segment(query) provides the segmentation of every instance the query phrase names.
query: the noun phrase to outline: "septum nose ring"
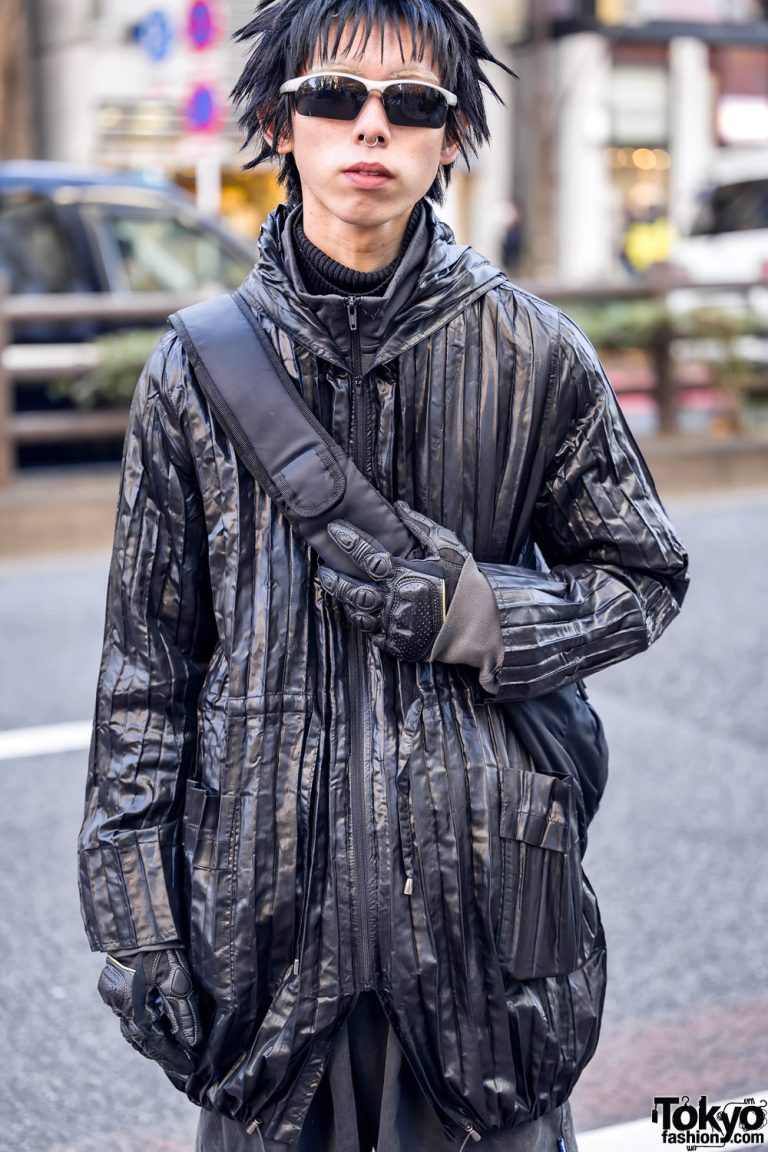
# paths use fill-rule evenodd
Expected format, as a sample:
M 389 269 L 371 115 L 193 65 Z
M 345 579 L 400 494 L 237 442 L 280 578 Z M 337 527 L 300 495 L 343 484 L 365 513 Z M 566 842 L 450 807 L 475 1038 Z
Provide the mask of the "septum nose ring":
M 378 145 L 379 141 L 379 137 L 374 137 L 371 142 L 365 134 L 363 138 L 365 145 L 369 148 L 374 148 Z

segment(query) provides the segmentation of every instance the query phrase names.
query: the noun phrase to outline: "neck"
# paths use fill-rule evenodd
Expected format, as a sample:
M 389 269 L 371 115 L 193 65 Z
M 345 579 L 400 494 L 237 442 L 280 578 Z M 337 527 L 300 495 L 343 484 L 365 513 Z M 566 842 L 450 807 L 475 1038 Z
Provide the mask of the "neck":
M 313 206 L 305 202 L 303 209 L 303 228 L 307 239 L 330 258 L 350 269 L 361 272 L 374 272 L 387 267 L 399 254 L 411 214 L 412 208 L 397 219 L 375 227 L 360 227 L 335 218 L 330 223 L 326 214 L 313 211 Z

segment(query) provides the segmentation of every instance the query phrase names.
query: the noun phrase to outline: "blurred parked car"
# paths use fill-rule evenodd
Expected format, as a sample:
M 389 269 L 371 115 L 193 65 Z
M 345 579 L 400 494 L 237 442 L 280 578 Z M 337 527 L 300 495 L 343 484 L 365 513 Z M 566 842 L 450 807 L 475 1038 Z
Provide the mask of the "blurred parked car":
M 742 324 L 746 334 L 735 336 L 727 349 L 713 345 L 709 352 L 711 360 L 735 360 L 764 378 L 768 372 L 768 180 L 768 151 L 761 149 L 732 149 L 719 149 L 713 161 L 708 184 L 702 191 L 690 234 L 682 237 L 673 245 L 669 263 L 673 280 L 685 286 L 671 293 L 668 299 L 671 309 L 683 312 L 703 308 L 730 317 L 735 328 Z M 732 289 L 704 289 L 707 284 L 735 285 Z M 698 349 L 700 354 L 704 345 L 699 340 Z
M 710 181 L 701 194 L 699 206 L 689 235 L 681 238 L 673 246 L 670 261 L 692 283 L 741 282 L 768 281 L 768 153 L 762 150 L 721 149 L 714 162 Z
M 0 271 L 11 294 L 54 293 L 168 292 L 184 296 L 223 291 L 236 287 L 251 270 L 256 247 L 214 218 L 200 213 L 190 195 L 168 180 L 138 173 L 79 168 L 43 161 L 0 162 Z M 150 327 L 147 322 L 75 320 L 61 323 L 41 320 L 18 326 L 12 338 L 21 343 L 81 342 L 117 328 Z M 21 451 L 21 463 L 39 463 L 114 458 L 119 454 L 119 444 L 92 443 L 57 446 L 25 446 Z M 16 410 L 46 409 L 72 406 L 66 396 L 53 401 L 46 382 L 17 389 Z
M 236 287 L 252 268 L 254 247 L 215 219 L 198 211 L 188 194 L 168 180 L 137 173 L 75 168 L 45 161 L 0 163 L 0 269 L 8 277 L 10 293 L 123 292 L 214 292 Z M 52 337 L 61 340 L 61 328 Z

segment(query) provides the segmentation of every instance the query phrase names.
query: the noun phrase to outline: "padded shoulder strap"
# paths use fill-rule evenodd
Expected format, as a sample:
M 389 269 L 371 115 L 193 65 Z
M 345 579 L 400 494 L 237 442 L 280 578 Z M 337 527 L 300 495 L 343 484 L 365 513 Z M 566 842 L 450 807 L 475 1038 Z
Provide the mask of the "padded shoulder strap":
M 246 301 L 237 292 L 209 299 L 173 314 L 168 319 L 182 341 L 197 378 L 215 414 L 245 465 L 297 530 L 332 567 L 358 577 L 361 573 L 324 530 L 331 519 L 347 519 L 380 541 L 393 554 L 406 557 L 420 554 L 418 544 L 386 500 L 366 479 L 309 410 Z

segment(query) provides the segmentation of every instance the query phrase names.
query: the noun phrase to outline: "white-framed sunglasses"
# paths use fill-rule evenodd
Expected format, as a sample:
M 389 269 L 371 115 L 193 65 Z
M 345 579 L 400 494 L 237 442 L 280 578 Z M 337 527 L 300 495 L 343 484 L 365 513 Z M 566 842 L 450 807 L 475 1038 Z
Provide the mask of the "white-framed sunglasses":
M 445 125 L 450 107 L 459 103 L 456 95 L 435 84 L 419 80 L 399 79 L 375 81 L 345 73 L 329 71 L 290 79 L 280 87 L 280 95 L 294 94 L 296 111 L 301 115 L 346 121 L 356 120 L 370 92 L 379 92 L 388 119 L 394 126 L 439 128 Z

